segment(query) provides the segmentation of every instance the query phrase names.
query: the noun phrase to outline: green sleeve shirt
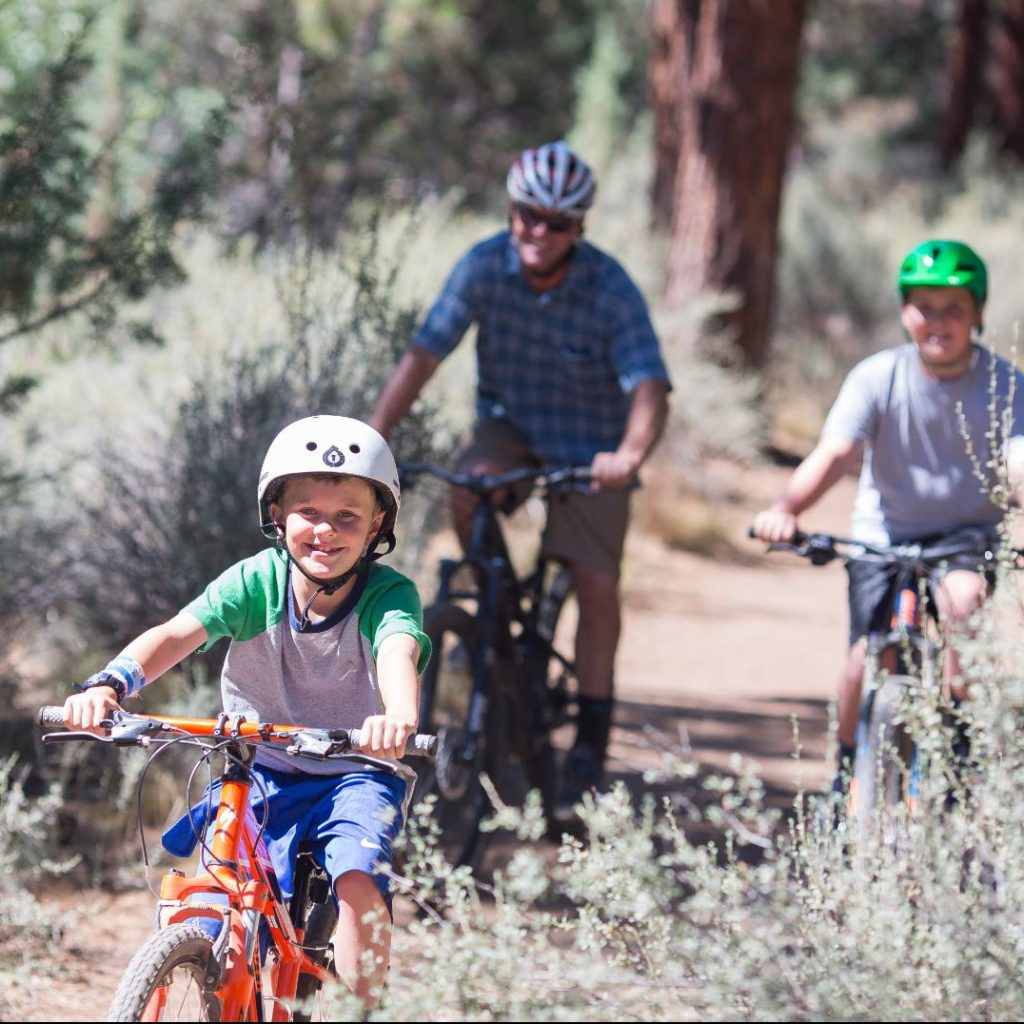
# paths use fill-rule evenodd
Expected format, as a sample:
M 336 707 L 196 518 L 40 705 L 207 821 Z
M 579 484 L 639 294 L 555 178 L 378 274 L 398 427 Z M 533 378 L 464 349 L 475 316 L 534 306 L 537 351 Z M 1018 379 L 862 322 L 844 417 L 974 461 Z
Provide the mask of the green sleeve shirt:
M 422 608 L 414 583 L 393 569 L 374 563 L 360 574 L 348 599 L 327 619 L 298 631 L 298 614 L 289 584 L 289 563 L 282 550 L 268 549 L 229 568 L 184 609 L 200 621 L 209 635 L 204 650 L 225 636 L 231 640 L 222 675 L 222 705 L 229 714 L 243 713 L 251 720 L 325 728 L 359 728 L 367 716 L 384 712 L 375 663 L 381 643 L 390 635 L 404 632 L 419 641 L 418 671 L 422 671 L 430 657 L 430 642 L 422 630 Z M 258 752 L 257 761 L 275 769 L 334 775 L 354 767 L 343 762 L 321 762 L 298 758 L 264 747 Z

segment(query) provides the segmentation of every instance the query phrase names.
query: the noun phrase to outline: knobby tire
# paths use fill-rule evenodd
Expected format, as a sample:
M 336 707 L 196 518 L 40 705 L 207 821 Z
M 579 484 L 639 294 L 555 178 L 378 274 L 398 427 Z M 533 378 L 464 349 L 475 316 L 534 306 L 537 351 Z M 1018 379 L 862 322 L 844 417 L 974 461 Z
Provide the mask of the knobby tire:
M 491 708 L 472 763 L 466 763 L 458 756 L 463 747 L 468 726 L 474 667 L 477 663 L 478 637 L 476 621 L 465 609 L 451 603 L 428 606 L 424 613 L 424 631 L 430 639 L 433 653 L 430 662 L 421 679 L 419 726 L 421 730 L 437 734 L 439 738 L 438 751 L 433 761 L 417 768 L 419 774 L 414 797 L 414 806 L 432 795 L 436 800 L 433 815 L 439 833 L 439 848 L 450 866 L 476 866 L 482 853 L 481 823 L 491 805 L 480 781 L 481 771 L 491 774 L 500 764 L 500 734 L 494 726 L 496 716 Z
M 209 934 L 196 924 L 182 922 L 153 933 L 136 953 L 126 969 L 113 999 L 108 1016 L 109 1021 L 221 1021 L 221 1004 L 215 993 L 208 989 L 205 980 L 211 971 L 213 941 Z M 157 1014 L 151 1004 L 161 989 L 165 989 L 167 998 L 161 1012 Z

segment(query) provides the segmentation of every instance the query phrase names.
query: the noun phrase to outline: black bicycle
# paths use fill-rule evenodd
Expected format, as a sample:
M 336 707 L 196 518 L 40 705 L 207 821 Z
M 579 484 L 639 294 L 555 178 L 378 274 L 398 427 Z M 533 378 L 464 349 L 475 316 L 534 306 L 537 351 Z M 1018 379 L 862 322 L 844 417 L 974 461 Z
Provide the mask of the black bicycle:
M 471 492 L 476 498 L 468 545 L 461 559 L 441 559 L 437 599 L 424 611 L 424 626 L 435 652 L 421 680 L 420 727 L 438 735 L 438 756 L 417 782 L 416 801 L 432 795 L 441 851 L 452 866 L 475 864 L 481 851 L 481 823 L 491 805 L 482 776 L 489 778 L 501 797 L 517 800 L 527 788 L 540 790 L 549 821 L 553 811 L 559 776 L 553 733 L 576 720 L 577 681 L 572 649 L 575 631 L 558 628 L 572 602 L 571 576 L 564 566 L 539 554 L 528 574 L 516 575 L 493 500 L 496 493 L 527 485 L 550 502 L 572 491 L 590 490 L 590 468 L 519 469 L 496 475 L 456 473 L 435 465 L 415 464 L 402 466 L 403 485 L 412 485 L 418 477 L 429 475 Z
M 891 824 L 899 811 L 913 811 L 919 801 L 924 745 L 931 755 L 948 756 L 955 742 L 950 738 L 956 726 L 947 695 L 943 694 L 940 664 L 942 640 L 938 627 L 938 611 L 931 590 L 932 573 L 951 562 L 968 560 L 972 568 L 985 572 L 995 571 L 999 540 L 989 529 L 965 528 L 927 542 L 879 546 L 822 533 L 798 533 L 792 543 L 771 544 L 768 551 L 790 551 L 821 567 L 835 560 L 869 562 L 893 567 L 895 585 L 881 618 L 882 626 L 867 635 L 864 671 L 856 738 L 856 754 L 850 788 L 849 810 L 863 832 L 880 822 Z M 943 708 L 946 730 L 939 750 L 933 740 L 927 743 L 923 713 L 928 706 Z M 882 666 L 887 662 L 895 666 L 887 671 Z

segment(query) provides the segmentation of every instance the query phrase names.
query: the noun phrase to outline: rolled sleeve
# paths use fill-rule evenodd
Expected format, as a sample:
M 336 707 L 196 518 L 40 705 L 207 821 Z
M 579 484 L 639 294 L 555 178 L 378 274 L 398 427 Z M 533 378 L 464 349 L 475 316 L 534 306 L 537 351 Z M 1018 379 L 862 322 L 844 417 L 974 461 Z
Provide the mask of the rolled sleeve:
M 455 267 L 413 338 L 413 345 L 424 349 L 441 360 L 453 351 L 477 316 L 473 296 L 475 289 L 474 261 L 471 252 L 461 259 Z

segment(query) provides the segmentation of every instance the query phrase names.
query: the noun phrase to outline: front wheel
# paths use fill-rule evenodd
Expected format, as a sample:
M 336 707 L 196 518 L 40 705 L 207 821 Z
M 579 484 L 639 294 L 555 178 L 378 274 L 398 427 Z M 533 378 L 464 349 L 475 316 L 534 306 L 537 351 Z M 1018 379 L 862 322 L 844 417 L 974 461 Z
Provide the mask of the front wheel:
M 221 1003 L 212 987 L 216 974 L 212 951 L 213 941 L 209 934 L 196 924 L 180 923 L 154 933 L 136 953 L 127 967 L 116 992 L 108 1014 L 109 1021 L 221 1021 Z
M 908 686 L 916 685 L 914 679 L 903 676 L 887 676 L 875 690 L 865 695 L 858 728 L 858 738 L 851 791 L 851 809 L 860 824 L 862 834 L 880 824 L 886 829 L 892 825 L 897 811 L 910 810 L 910 784 L 913 755 L 913 743 L 900 718 Z
M 438 735 L 436 758 L 420 767 L 412 806 L 432 796 L 435 801 L 433 815 L 440 850 L 447 863 L 453 867 L 475 864 L 481 851 L 481 823 L 490 806 L 480 779 L 481 772 L 491 772 L 500 761 L 496 747 L 497 739 L 488 729 L 486 720 L 475 730 L 470 723 L 474 673 L 479 660 L 476 622 L 465 609 L 451 603 L 428 606 L 424 613 L 424 631 L 430 639 L 433 653 L 421 680 L 419 725 L 421 730 Z

